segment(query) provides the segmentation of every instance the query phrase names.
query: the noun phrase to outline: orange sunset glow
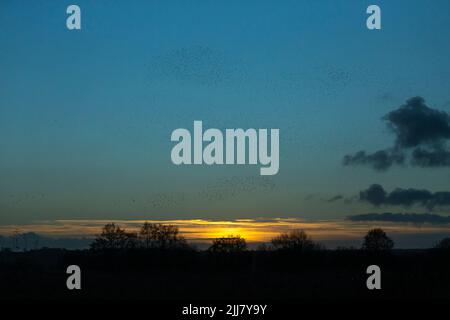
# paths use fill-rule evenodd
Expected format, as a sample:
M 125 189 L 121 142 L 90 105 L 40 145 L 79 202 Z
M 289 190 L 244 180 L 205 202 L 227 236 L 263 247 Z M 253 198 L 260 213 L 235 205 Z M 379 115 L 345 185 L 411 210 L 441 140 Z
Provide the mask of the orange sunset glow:
M 448 232 L 448 225 L 418 224 L 400 224 L 389 222 L 357 222 L 342 220 L 309 221 L 295 218 L 284 218 L 262 219 L 212 220 L 197 219 L 185 220 L 117 220 L 113 221 L 105 220 L 65 220 L 43 221 L 25 225 L 0 225 L 0 234 L 9 235 L 15 231 L 26 232 L 33 232 L 43 235 L 57 238 L 66 237 L 83 237 L 90 238 L 100 233 L 102 228 L 106 223 L 113 222 L 130 231 L 137 232 L 144 222 L 168 224 L 177 226 L 184 237 L 189 241 L 195 243 L 207 242 L 212 239 L 229 235 L 239 235 L 244 238 L 250 243 L 265 242 L 282 233 L 295 229 L 305 230 L 311 237 L 318 241 L 349 240 L 361 239 L 369 228 L 381 227 L 391 235 L 428 234 Z

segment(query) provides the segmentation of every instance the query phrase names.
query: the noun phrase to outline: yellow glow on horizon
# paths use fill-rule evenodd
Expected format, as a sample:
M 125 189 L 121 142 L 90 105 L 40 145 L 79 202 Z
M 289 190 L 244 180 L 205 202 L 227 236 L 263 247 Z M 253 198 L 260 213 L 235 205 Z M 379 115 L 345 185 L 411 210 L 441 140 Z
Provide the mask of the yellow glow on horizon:
M 302 219 L 290 218 L 256 218 L 254 219 L 219 220 L 194 219 L 178 220 L 69 220 L 41 221 L 37 223 L 24 225 L 0 225 L 0 234 L 11 235 L 16 229 L 22 232 L 35 232 L 42 235 L 53 237 L 93 237 L 101 232 L 102 227 L 107 223 L 114 222 L 128 231 L 137 232 L 144 222 L 170 224 L 179 228 L 180 232 L 189 242 L 208 242 L 212 239 L 233 235 L 239 235 L 249 242 L 265 242 L 282 233 L 288 232 L 293 229 L 303 229 L 315 240 L 322 241 L 338 239 L 342 240 L 349 239 L 361 239 L 370 228 L 381 227 L 389 234 L 422 234 L 438 232 L 444 233 L 449 231 L 449 225 L 439 225 L 423 224 L 419 225 L 408 223 L 374 222 L 355 222 L 344 220 L 334 220 L 306 221 Z

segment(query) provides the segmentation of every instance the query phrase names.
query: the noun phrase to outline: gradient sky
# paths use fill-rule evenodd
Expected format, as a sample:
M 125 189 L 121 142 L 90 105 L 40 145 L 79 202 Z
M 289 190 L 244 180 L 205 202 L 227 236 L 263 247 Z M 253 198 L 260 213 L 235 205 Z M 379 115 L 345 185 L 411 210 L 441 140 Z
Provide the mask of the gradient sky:
M 325 202 L 338 193 L 350 198 L 373 183 L 380 183 L 388 190 L 413 187 L 439 191 L 450 191 L 449 168 L 433 169 L 399 167 L 382 173 L 361 167 L 343 167 L 343 155 L 362 149 L 374 151 L 391 144 L 393 139 L 380 118 L 414 96 L 422 96 L 432 108 L 450 112 L 450 1 L 423 1 L 267 1 L 23 1 L 1 0 L 0 9 L 0 223 L 28 223 L 39 220 L 66 219 L 223 219 L 269 217 L 291 217 L 313 219 L 339 219 L 351 214 L 392 210 L 401 211 L 396 208 L 375 208 L 359 202 Z M 280 171 L 276 176 L 259 177 L 259 166 L 174 166 L 170 159 L 170 132 L 179 127 L 191 129 L 194 120 L 202 120 L 205 128 L 280 128 Z M 365 25 L 367 6 L 374 2 L 382 8 L 382 31 L 368 31 Z M 82 31 L 68 31 L 65 25 L 67 5 L 77 3 L 82 9 Z

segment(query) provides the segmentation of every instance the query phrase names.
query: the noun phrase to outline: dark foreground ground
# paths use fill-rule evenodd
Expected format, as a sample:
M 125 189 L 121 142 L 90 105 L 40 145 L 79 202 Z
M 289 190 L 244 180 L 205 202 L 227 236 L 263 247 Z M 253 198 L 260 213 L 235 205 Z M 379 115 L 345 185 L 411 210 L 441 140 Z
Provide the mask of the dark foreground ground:
M 311 252 L 306 254 L 275 252 L 246 252 L 238 254 L 213 254 L 206 252 L 178 251 L 165 251 L 94 253 L 87 251 L 70 251 L 55 249 L 44 249 L 20 253 L 0 252 L 0 299 L 143 299 L 166 300 L 207 300 L 268 299 L 272 300 L 301 299 L 450 299 L 450 253 L 431 250 L 415 251 L 411 250 L 395 251 L 389 255 L 375 256 L 356 250 Z M 82 274 L 82 289 L 69 291 L 66 286 L 66 267 L 73 264 L 80 266 Z M 381 290 L 368 290 L 366 286 L 366 267 L 373 264 L 379 265 L 382 271 Z

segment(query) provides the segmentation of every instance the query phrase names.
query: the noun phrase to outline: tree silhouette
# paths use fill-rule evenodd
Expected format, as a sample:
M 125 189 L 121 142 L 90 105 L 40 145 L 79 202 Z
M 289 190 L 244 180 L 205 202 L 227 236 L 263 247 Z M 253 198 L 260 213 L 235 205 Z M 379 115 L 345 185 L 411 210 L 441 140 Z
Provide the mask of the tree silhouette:
M 117 226 L 113 223 L 109 223 L 104 226 L 100 235 L 96 237 L 91 245 L 91 249 L 98 251 L 106 250 L 131 249 L 137 247 L 137 235 L 134 233 L 129 233 Z
M 228 236 L 214 239 L 212 245 L 209 249 L 209 251 L 216 253 L 233 253 L 242 252 L 246 250 L 247 248 L 246 242 L 244 238 L 243 239 L 240 235 L 234 236 L 235 235 L 230 235 Z
M 302 230 L 293 230 L 288 233 L 284 233 L 272 239 L 271 242 L 273 247 L 278 250 L 301 251 L 309 251 L 318 249 L 322 248 L 317 244 Z
M 141 247 L 148 249 L 166 249 L 185 248 L 188 246 L 186 241 L 184 237 L 179 234 L 179 230 L 176 226 L 170 225 L 166 225 L 150 223 L 145 222 L 140 231 L 138 237 Z
M 363 243 L 362 248 L 370 252 L 388 252 L 394 247 L 394 243 L 381 228 L 376 228 L 371 230 L 370 230 L 364 238 L 364 242 Z
M 435 248 L 438 249 L 443 250 L 450 251 L 450 237 L 448 237 L 441 240 L 436 244 Z

